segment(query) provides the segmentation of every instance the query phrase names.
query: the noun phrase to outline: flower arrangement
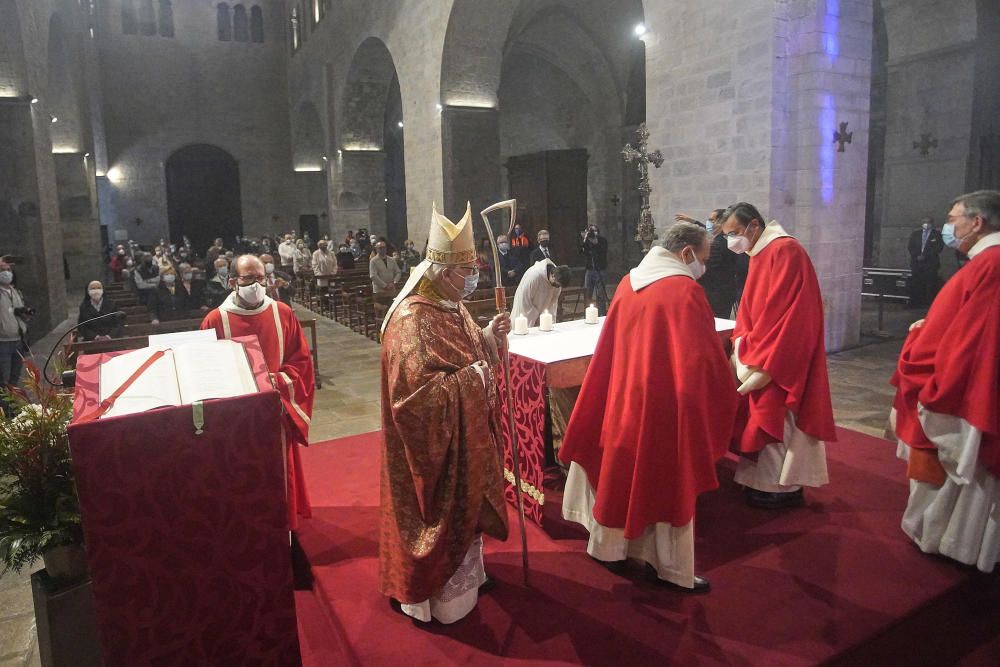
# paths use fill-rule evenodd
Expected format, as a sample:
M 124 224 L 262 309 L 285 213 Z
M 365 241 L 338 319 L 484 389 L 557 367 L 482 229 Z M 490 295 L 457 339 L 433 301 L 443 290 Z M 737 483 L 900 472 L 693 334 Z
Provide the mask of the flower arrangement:
M 12 570 L 16 572 L 32 564 L 40 557 L 68 546 L 76 546 L 79 553 L 83 540 L 79 506 L 73 478 L 67 426 L 72 416 L 72 394 L 46 383 L 35 365 L 25 362 L 25 389 L 10 388 L 0 391 L 0 398 L 14 407 L 15 416 L 8 420 L 0 417 L 0 575 Z

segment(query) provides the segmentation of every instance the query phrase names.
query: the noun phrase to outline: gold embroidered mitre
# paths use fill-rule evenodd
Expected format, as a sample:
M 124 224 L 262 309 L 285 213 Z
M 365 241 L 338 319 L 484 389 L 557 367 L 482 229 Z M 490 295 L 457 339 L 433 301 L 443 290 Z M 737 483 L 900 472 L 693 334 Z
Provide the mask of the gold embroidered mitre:
M 432 263 L 450 265 L 468 264 L 475 261 L 477 255 L 475 247 L 472 221 L 471 204 L 467 202 L 467 209 L 461 220 L 456 224 L 437 212 L 436 205 L 432 205 L 432 215 L 426 255 L 426 259 Z

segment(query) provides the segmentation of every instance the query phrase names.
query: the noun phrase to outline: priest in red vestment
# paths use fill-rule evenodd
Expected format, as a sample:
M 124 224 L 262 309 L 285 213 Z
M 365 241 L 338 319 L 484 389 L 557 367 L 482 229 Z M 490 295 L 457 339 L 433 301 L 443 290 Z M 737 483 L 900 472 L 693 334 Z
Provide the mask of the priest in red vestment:
M 299 447 L 308 445 L 308 435 L 314 397 L 314 370 L 311 353 L 298 318 L 290 307 L 265 295 L 266 272 L 263 263 L 256 256 L 244 255 L 236 259 L 228 282 L 233 291 L 217 309 L 210 311 L 201 324 L 202 329 L 214 328 L 219 338 L 227 339 L 239 336 L 257 335 L 272 380 L 281 397 L 283 406 L 282 427 L 283 445 L 286 455 L 286 474 L 289 530 L 298 528 L 298 516 L 311 517 L 311 509 L 301 463 Z
M 725 351 L 716 333 L 713 314 L 698 279 L 703 272 L 711 247 L 704 227 L 681 221 L 668 230 L 662 247 L 654 247 L 618 286 L 564 437 L 558 457 L 570 467 L 563 498 L 563 517 L 583 524 L 590 533 L 587 553 L 601 562 L 618 563 L 632 557 L 645 562 L 654 569 L 659 580 L 688 592 L 706 592 L 709 582 L 695 575 L 693 519 L 697 495 L 718 486 L 714 463 L 728 451 L 737 397 Z
M 892 383 L 897 387 L 892 418 L 899 443 L 899 456 L 907 460 L 910 493 L 901 528 L 924 552 L 941 554 L 989 573 L 1000 560 L 1000 191 L 978 191 L 955 199 L 942 233 L 950 246 L 966 254 L 970 260 L 940 290 L 925 319 L 914 324 L 905 342 Z
M 496 380 L 497 346 L 504 344 L 511 325 L 508 315 L 497 316 L 484 330 L 479 327 L 461 302 L 476 289 L 478 277 L 471 214 L 469 206 L 457 225 L 433 210 L 425 260 L 415 267 L 384 318 L 382 330 L 382 409 L 383 443 L 380 513 L 380 591 L 389 598 L 394 609 L 423 622 L 453 623 L 468 615 L 477 604 L 479 589 L 486 584 L 482 533 L 505 541 L 507 534 L 507 512 L 503 494 L 503 466 L 499 421 L 499 399 Z
M 749 271 L 737 315 L 732 362 L 740 384 L 738 391 L 743 397 L 737 417 L 733 448 L 741 455 L 734 481 L 744 486 L 748 504 L 765 509 L 798 506 L 804 503 L 802 486 L 818 487 L 828 482 L 824 441 L 836 440 L 826 365 L 822 298 L 814 268 L 804 248 L 775 221 L 765 224 L 757 208 L 742 201 L 731 206 L 724 215 L 723 229 L 730 251 L 750 255 Z

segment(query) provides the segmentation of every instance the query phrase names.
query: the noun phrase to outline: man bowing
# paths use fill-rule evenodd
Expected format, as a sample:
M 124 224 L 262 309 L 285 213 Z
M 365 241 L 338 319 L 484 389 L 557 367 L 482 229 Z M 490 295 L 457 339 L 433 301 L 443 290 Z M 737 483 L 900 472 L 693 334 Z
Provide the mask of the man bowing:
M 836 440 L 825 358 L 822 298 L 815 272 L 805 249 L 775 221 L 765 224 L 756 207 L 741 201 L 725 211 L 723 228 L 730 251 L 750 255 L 749 270 L 735 326 L 732 360 L 740 385 L 738 392 L 743 395 L 733 442 L 740 458 L 734 480 L 745 487 L 747 502 L 754 507 L 777 508 L 803 505 L 802 486 L 821 486 L 828 482 L 824 441 Z
M 617 289 L 558 455 L 570 467 L 563 498 L 563 518 L 581 523 L 591 532 L 587 552 L 597 560 L 613 563 L 636 557 L 652 566 L 659 580 L 687 592 L 708 592 L 709 582 L 694 573 L 693 514 L 698 493 L 718 487 L 714 463 L 727 452 L 736 408 L 735 386 L 707 299 L 696 279 L 703 273 L 710 246 L 707 233 L 701 226 L 679 221 L 667 231 L 662 247 L 654 247 Z
M 957 250 L 967 254 L 971 260 L 946 283 L 933 302 L 925 319 L 914 324 L 904 345 L 892 383 L 897 387 L 892 419 L 899 442 L 899 455 L 909 461 L 910 493 L 901 528 L 926 553 L 938 553 L 990 573 L 1000 558 L 1000 395 L 1000 191 L 978 191 L 955 198 L 945 230 L 958 241 Z
M 314 396 L 314 374 L 311 354 L 299 321 L 290 306 L 267 297 L 265 284 L 267 277 L 264 264 L 254 255 L 243 255 L 236 259 L 228 282 L 233 292 L 217 309 L 210 311 L 201 324 L 201 329 L 215 328 L 218 337 L 227 339 L 247 335 L 257 335 L 268 370 L 283 403 L 282 436 L 286 459 L 287 498 L 289 529 L 294 530 L 298 525 L 298 516 L 311 517 L 311 509 L 305 484 L 298 447 L 308 445 L 308 434 Z

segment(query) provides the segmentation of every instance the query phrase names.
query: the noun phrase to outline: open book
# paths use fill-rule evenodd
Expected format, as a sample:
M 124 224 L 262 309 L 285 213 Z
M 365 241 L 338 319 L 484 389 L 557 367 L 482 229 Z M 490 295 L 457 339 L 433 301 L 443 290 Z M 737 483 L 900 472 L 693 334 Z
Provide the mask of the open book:
M 202 400 L 233 397 L 258 392 L 243 345 L 230 339 L 203 342 L 186 344 L 171 350 L 165 350 L 164 355 L 149 366 L 117 399 L 114 404 L 101 418 L 141 412 L 158 407 L 183 405 Z M 101 364 L 99 374 L 101 402 L 115 392 L 158 350 L 145 348 L 117 356 Z

